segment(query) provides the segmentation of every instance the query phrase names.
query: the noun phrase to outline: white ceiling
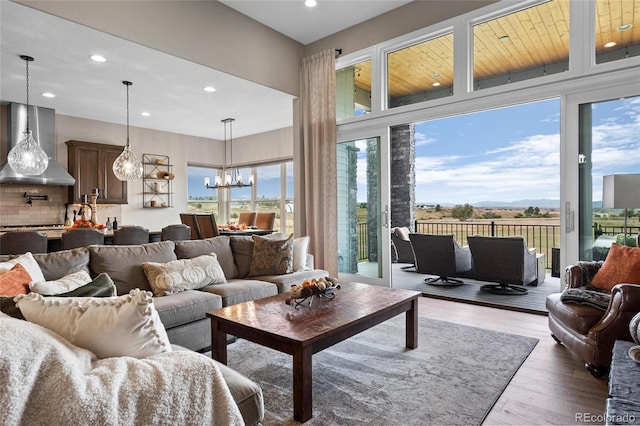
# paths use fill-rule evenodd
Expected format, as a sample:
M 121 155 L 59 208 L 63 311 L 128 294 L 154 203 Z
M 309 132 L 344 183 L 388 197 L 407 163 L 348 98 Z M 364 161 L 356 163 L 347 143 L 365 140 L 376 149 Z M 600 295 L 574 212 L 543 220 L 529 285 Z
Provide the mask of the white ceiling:
M 134 82 L 130 89 L 130 125 L 140 127 L 221 140 L 225 138 L 221 119 L 234 117 L 233 136 L 239 137 L 292 126 L 292 96 L 89 28 L 9 1 L 1 0 L 0 5 L 0 28 L 1 44 L 0 67 L 0 101 L 25 103 L 25 63 L 18 55 L 29 55 L 36 59 L 30 63 L 30 103 L 55 109 L 59 114 L 122 124 L 126 123 L 126 89 L 121 81 L 128 80 Z M 409 1 L 318 1 L 316 8 L 307 9 L 302 0 L 288 1 L 258 1 L 224 0 L 225 4 L 304 44 L 356 24 L 404 4 Z M 108 58 L 106 63 L 94 63 L 88 56 L 97 52 Z M 210 84 L 217 91 L 209 94 L 202 89 Z M 57 96 L 51 99 L 41 96 L 42 92 L 52 92 Z M 140 116 L 143 111 L 151 113 L 149 117 Z
M 219 0 L 224 4 L 305 45 L 309 44 L 327 36 L 387 12 L 410 2 L 412 0 L 317 0 L 317 6 L 311 8 L 304 6 L 304 0 Z

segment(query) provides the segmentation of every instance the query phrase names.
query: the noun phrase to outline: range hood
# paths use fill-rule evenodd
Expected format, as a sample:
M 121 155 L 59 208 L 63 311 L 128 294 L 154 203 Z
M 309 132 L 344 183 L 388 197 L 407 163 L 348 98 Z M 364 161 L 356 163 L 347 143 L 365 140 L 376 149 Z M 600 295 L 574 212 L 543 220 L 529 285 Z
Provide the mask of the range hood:
M 25 176 L 15 173 L 6 160 L 0 165 L 0 184 L 27 184 L 71 186 L 75 184 L 75 180 L 62 165 L 56 161 L 55 133 L 55 110 L 47 108 L 29 105 L 29 125 L 35 139 L 48 156 L 49 160 L 47 169 L 40 176 Z M 7 108 L 8 116 L 7 122 L 8 138 L 7 153 L 23 138 L 27 119 L 27 106 L 19 103 L 10 103 Z

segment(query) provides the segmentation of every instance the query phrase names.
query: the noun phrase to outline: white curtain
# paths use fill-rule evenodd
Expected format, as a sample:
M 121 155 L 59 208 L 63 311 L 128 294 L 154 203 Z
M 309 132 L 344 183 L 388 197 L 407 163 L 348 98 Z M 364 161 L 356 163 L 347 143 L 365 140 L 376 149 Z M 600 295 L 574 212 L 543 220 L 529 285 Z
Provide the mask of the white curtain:
M 303 167 L 301 175 L 304 179 L 302 199 L 299 205 L 304 211 L 306 234 L 311 237 L 310 252 L 314 255 L 316 267 L 325 269 L 333 276 L 337 276 L 337 237 L 336 126 L 335 95 L 335 50 L 327 50 L 303 59 L 301 72 L 302 96 L 302 147 Z

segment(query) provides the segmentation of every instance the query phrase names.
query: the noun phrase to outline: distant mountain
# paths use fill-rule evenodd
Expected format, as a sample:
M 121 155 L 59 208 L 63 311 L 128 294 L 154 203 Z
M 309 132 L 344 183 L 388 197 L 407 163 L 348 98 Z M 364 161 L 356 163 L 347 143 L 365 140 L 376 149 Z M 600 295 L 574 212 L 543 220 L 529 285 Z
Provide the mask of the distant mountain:
M 560 209 L 560 201 L 551 199 L 525 199 L 510 202 L 504 201 L 485 201 L 474 203 L 470 203 L 473 207 L 478 208 L 524 208 L 533 207 L 553 209 Z M 435 206 L 437 203 L 427 202 L 418 202 L 417 205 Z M 438 203 L 444 208 L 450 208 L 455 206 L 455 204 L 447 203 Z M 464 202 L 459 204 L 465 204 Z

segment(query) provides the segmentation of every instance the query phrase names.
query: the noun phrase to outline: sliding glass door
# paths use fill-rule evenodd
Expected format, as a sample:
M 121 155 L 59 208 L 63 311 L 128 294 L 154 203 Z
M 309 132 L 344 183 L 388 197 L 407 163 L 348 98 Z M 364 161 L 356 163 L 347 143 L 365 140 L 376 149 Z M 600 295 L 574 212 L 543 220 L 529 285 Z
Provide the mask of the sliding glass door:
M 353 134 L 342 136 L 337 146 L 337 191 L 338 213 L 338 261 L 339 279 L 346 281 L 355 281 L 384 286 L 390 286 L 390 250 L 388 172 L 388 130 L 381 132 L 374 132 L 374 136 Z

